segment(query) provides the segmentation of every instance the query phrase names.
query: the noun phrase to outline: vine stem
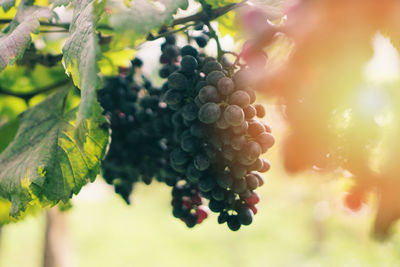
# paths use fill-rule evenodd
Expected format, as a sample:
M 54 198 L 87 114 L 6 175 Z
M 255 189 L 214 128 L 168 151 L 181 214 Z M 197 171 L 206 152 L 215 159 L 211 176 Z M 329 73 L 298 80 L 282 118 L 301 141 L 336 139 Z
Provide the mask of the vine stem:
M 28 93 L 20 92 L 12 92 L 9 90 L 0 86 L 0 95 L 4 95 L 17 97 L 22 99 L 26 101 L 30 100 L 34 96 L 39 94 L 48 92 L 59 87 L 66 85 L 70 83 L 70 79 L 65 79 L 67 80 L 62 80 L 50 85 L 39 88 L 33 92 L 26 92 Z
M 201 11 L 193 15 L 182 18 L 176 19 L 168 26 L 174 27 L 173 26 L 183 25 L 189 22 L 196 22 L 209 20 L 210 21 L 215 19 L 227 13 L 232 10 L 239 8 L 245 5 L 248 0 L 243 0 L 242 2 L 229 4 L 218 8 L 213 9 L 208 12 Z M 43 26 L 63 28 L 64 29 L 69 30 L 70 24 L 68 23 L 53 23 L 41 21 L 40 23 L 42 27 Z M 113 30 L 113 28 L 107 25 L 98 25 L 96 29 L 105 30 Z M 0 19 L 0 24 L 10 23 L 13 19 Z

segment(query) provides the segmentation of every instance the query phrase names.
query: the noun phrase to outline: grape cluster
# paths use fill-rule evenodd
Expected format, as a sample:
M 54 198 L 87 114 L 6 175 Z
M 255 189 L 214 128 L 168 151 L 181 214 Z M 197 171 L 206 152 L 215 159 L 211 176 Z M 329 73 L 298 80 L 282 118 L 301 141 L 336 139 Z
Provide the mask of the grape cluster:
M 160 101 L 161 89 L 155 88 L 144 76 L 140 75 L 141 60 L 135 58 L 132 62 L 132 68 L 126 69 L 121 69 L 119 76 L 106 78 L 103 89 L 99 90 L 98 97 L 111 126 L 111 141 L 108 152 L 102 163 L 102 170 L 103 176 L 107 182 L 114 185 L 116 191 L 129 203 L 129 196 L 136 182 L 141 181 L 149 185 L 154 177 L 160 180 L 171 179 L 177 179 L 168 165 L 168 147 L 172 145 L 168 135 L 171 131 L 170 114 L 164 103 Z M 175 184 L 175 180 L 168 183 Z
M 214 58 L 199 53 L 197 49 L 190 45 L 183 46 L 180 50 L 175 43 L 168 43 L 172 37 L 167 37 L 160 61 L 165 64 L 162 69 L 174 66 L 175 71 L 170 71 L 167 82 L 163 86 L 164 98 L 169 110 L 173 111 L 172 120 L 174 141 L 179 144 L 171 152 L 169 156 L 170 165 L 182 178 L 185 182 L 186 187 L 199 192 L 202 197 L 209 199 L 209 207 L 211 211 L 219 213 L 218 223 L 227 223 L 230 229 L 236 231 L 243 225 L 250 225 L 254 215 L 257 211 L 256 205 L 259 200 L 259 196 L 254 190 L 263 184 L 263 179 L 259 172 L 267 172 L 271 166 L 268 161 L 259 157 L 275 143 L 269 126 L 263 122 L 255 119 L 265 117 L 265 110 L 262 105 L 254 104 L 256 98 L 255 93 L 251 88 L 251 73 L 245 68 L 236 71 L 233 65 L 226 64 L 222 65 Z M 164 62 L 163 58 L 170 58 Z

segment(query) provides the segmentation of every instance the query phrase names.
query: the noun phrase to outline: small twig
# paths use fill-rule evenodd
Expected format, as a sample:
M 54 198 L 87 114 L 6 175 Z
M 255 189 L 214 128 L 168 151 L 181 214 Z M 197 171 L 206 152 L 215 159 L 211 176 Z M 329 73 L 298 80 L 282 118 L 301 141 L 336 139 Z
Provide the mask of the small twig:
M 39 94 L 48 92 L 52 90 L 72 82 L 68 79 L 64 80 L 62 80 L 50 85 L 39 88 L 33 92 L 25 92 L 27 93 L 21 92 L 13 92 L 8 89 L 0 87 L 0 95 L 4 95 L 17 97 L 22 99 L 26 101 Z
M 190 23 L 192 24 L 188 24 L 178 29 L 172 31 L 168 31 L 164 33 L 160 34 L 156 36 L 149 34 L 146 40 L 149 41 L 153 41 L 157 39 L 165 37 L 171 34 L 177 33 L 186 30 L 188 28 L 193 26 L 197 24 L 195 23 Z

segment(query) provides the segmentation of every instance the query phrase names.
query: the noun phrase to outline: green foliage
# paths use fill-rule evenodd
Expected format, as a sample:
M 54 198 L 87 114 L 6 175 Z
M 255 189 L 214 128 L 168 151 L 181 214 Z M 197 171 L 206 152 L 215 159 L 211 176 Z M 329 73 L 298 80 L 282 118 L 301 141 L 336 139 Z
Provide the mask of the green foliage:
M 0 7 L 2 7 L 5 12 L 6 12 L 12 8 L 15 4 L 15 0 L 0 0 Z
M 138 0 L 129 2 L 129 7 L 123 6 L 120 2 L 118 7 L 116 5 L 109 7 L 114 10 L 110 18 L 110 25 L 114 28 L 117 35 L 114 41 L 115 47 L 125 47 L 134 45 L 137 41 L 142 40 L 146 33 L 164 24 L 170 24 L 173 18 L 173 14 L 177 13 L 178 8 L 185 9 L 188 7 L 188 0 L 167 0 L 157 1 Z
M 86 138 L 83 148 L 78 147 L 74 133 L 76 129 L 74 125 L 77 109 L 66 111 L 65 106 L 68 90 L 62 90 L 50 96 L 43 102 L 23 113 L 20 118 L 20 126 L 14 140 L 0 156 L 0 196 L 12 202 L 11 215 L 17 216 L 36 200 L 46 204 L 56 204 L 61 200 L 65 203 L 73 194 L 77 194 L 80 190 L 89 180 L 93 181 L 98 172 L 101 159 L 104 155 L 108 134 L 105 119 L 96 117 L 86 123 Z M 101 121 L 103 125 L 97 125 Z
M 0 49 L 1 53 L 0 62 L 0 72 L 9 65 L 13 64 L 17 59 L 21 58 L 25 50 L 31 44 L 31 33 L 37 33 L 39 29 L 39 18 L 51 18 L 53 14 L 46 8 L 28 5 L 24 2 L 19 5 L 17 13 L 14 19 L 5 30 L 5 34 L 0 34 Z

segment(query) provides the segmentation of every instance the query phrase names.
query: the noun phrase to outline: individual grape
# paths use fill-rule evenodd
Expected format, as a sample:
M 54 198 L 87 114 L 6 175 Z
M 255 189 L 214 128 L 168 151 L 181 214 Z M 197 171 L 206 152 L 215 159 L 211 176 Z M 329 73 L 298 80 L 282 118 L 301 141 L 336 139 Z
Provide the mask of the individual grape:
M 200 48 L 204 48 L 207 44 L 209 40 L 209 37 L 207 35 L 203 34 L 199 36 L 197 36 L 194 38 L 197 44 Z
M 205 63 L 203 67 L 202 66 L 202 71 L 207 75 L 213 71 L 222 71 L 223 69 L 221 64 L 215 61 L 210 61 L 206 63 Z
M 228 221 L 229 215 L 226 211 L 224 211 L 220 213 L 218 217 L 218 223 L 221 224 L 222 224 Z
M 193 57 L 197 57 L 198 53 L 198 52 L 193 46 L 189 45 L 184 45 L 186 46 L 182 47 L 180 52 L 181 52 L 182 57 L 189 55 Z
M 193 183 L 197 183 L 202 176 L 202 172 L 197 169 L 194 165 L 193 162 L 191 165 L 190 163 L 186 170 L 186 177 L 189 181 Z
M 206 76 L 206 79 L 207 83 L 211 85 L 216 86 L 218 85 L 219 80 L 225 77 L 225 74 L 221 71 L 216 70 L 211 72 Z
M 184 136 L 186 137 L 181 137 L 181 146 L 182 150 L 189 153 L 194 152 L 196 151 L 198 146 L 196 141 L 197 141 L 194 137 L 190 136 Z
M 239 179 L 243 178 L 246 174 L 247 173 L 247 169 L 243 166 L 239 164 L 233 164 L 235 165 L 231 166 L 231 171 L 232 175 L 235 179 Z
M 240 224 L 245 225 L 249 225 L 252 223 L 254 214 L 252 210 L 251 209 L 246 207 L 242 207 L 238 211 L 237 210 L 238 214 L 237 216 L 240 223 Z
M 199 181 L 199 189 L 203 192 L 208 192 L 212 191 L 216 184 L 215 180 L 210 177 L 206 176 L 202 176 L 200 180 Z
M 218 201 L 214 199 L 211 199 L 209 203 L 209 207 L 211 211 L 215 212 L 219 212 L 223 211 L 224 207 L 224 202 L 222 201 Z
M 264 106 L 260 104 L 256 104 L 255 106 L 256 112 L 257 117 L 262 118 L 264 117 L 266 113 L 265 110 Z
M 163 51 L 163 55 L 164 55 L 170 60 L 172 60 L 179 56 L 179 48 L 177 46 L 173 45 L 166 45 Z
M 132 66 L 140 68 L 143 66 L 143 62 L 139 57 L 138 59 L 137 57 L 133 59 L 131 63 L 132 63 Z
M 186 163 L 187 163 L 188 159 L 188 154 L 179 148 L 175 148 L 170 154 L 170 159 L 172 163 L 178 165 L 182 165 Z
M 248 122 L 246 120 L 242 120 L 244 121 L 238 126 L 232 126 L 232 132 L 237 135 L 242 134 L 246 132 L 248 128 Z
M 223 201 L 225 198 L 225 190 L 221 189 L 223 188 L 218 187 L 214 187 L 214 189 L 212 191 L 212 198 L 218 201 Z
M 268 148 L 270 148 L 274 145 L 275 141 L 274 137 L 269 133 L 267 132 L 261 132 L 256 138 L 257 142 L 264 145 Z
M 258 171 L 262 173 L 269 171 L 269 170 L 271 167 L 271 165 L 269 161 L 265 159 L 263 159 L 262 162 L 262 167 L 255 171 Z
M 182 74 L 177 72 L 173 72 L 168 78 L 168 88 L 172 90 L 183 91 L 187 89 L 188 85 L 188 81 L 186 77 Z
M 231 143 L 232 148 L 235 150 L 240 151 L 247 142 L 247 140 L 245 136 L 241 135 L 240 136 L 236 136 L 232 138 Z
M 248 94 L 245 91 L 239 90 L 232 93 L 229 98 L 229 103 L 232 105 L 236 105 L 243 108 L 247 107 L 250 103 L 250 98 Z
M 253 205 L 257 204 L 260 200 L 260 197 L 258 193 L 256 192 L 252 192 L 251 197 L 250 197 L 244 201 L 249 205 Z
M 251 136 L 255 138 L 259 136 L 261 134 L 265 132 L 265 128 L 264 127 L 260 122 L 254 120 L 249 122 L 248 131 L 248 132 Z
M 179 105 L 183 99 L 183 96 L 177 91 L 172 90 L 168 90 L 166 93 L 165 98 L 165 102 L 166 100 L 167 105 L 171 106 L 175 105 Z
M 233 93 L 235 89 L 235 85 L 231 78 L 226 77 L 222 77 L 218 82 L 217 84 L 218 92 L 222 95 L 226 96 L 231 94 Z
M 217 177 L 217 184 L 222 188 L 226 189 L 232 186 L 233 182 L 232 178 L 228 175 L 226 174 L 222 174 Z
M 213 103 L 205 103 L 200 109 L 199 114 L 198 112 L 198 117 L 200 121 L 206 124 L 210 124 L 216 122 L 219 118 L 221 114 L 221 110 L 219 106 L 217 104 Z
M 254 90 L 248 87 L 245 88 L 241 90 L 245 91 L 249 96 L 250 98 L 250 104 L 253 104 L 256 100 L 256 94 Z
M 264 127 L 266 132 L 268 133 L 272 133 L 271 127 L 265 122 L 263 121 L 260 122 L 262 123 Z
M 212 102 L 217 103 L 221 100 L 220 99 L 217 89 L 213 86 L 209 85 L 200 89 L 198 96 L 200 101 L 204 103 Z
M 198 93 L 201 89 L 202 88 L 208 85 L 208 84 L 205 80 L 201 80 L 196 83 L 194 92 L 197 94 L 198 94 Z
M 255 175 L 257 177 L 259 184 L 259 186 L 262 186 L 264 184 L 264 180 L 261 174 L 257 172 L 252 172 L 251 174 Z
M 250 165 L 248 169 L 252 171 L 259 171 L 264 165 L 264 164 L 262 159 L 258 158 L 252 165 Z
M 248 120 L 254 118 L 256 115 L 256 109 L 251 105 L 249 105 L 242 110 L 244 110 L 245 118 Z
M 236 179 L 234 180 L 232 188 L 233 192 L 238 193 L 244 192 L 247 188 L 246 180 L 243 178 L 239 178 L 241 179 Z
M 230 229 L 230 230 L 234 231 L 238 231 L 240 229 L 241 225 L 238 218 L 236 217 L 238 216 L 230 215 L 227 221 L 228 226 Z
M 198 110 L 200 109 L 196 106 L 197 105 L 193 103 L 189 103 L 185 105 L 182 110 L 182 116 L 185 120 L 190 121 L 192 121 L 196 119 L 198 115 Z
M 257 142 L 253 141 L 249 141 L 244 147 L 242 151 L 242 152 L 246 159 L 250 160 L 251 161 L 256 160 L 261 154 L 261 148 L 259 144 Z
M 191 135 L 192 135 L 198 138 L 202 138 L 205 137 L 206 133 L 204 127 L 199 123 L 195 123 L 191 125 L 190 130 Z
M 240 70 L 236 72 L 233 76 L 233 79 L 235 83 L 238 88 L 244 88 L 250 85 L 251 83 L 251 72 L 245 69 L 240 69 Z
M 258 180 L 256 176 L 252 174 L 247 174 L 246 177 L 247 188 L 250 190 L 255 190 L 259 185 L 259 184 Z
M 176 36 L 172 34 L 165 36 L 165 42 L 166 44 L 170 44 L 175 45 L 176 43 Z
M 209 159 L 206 155 L 202 154 L 199 154 L 195 156 L 194 161 L 194 165 L 198 171 L 204 171 L 208 169 L 210 165 L 210 163 Z
M 224 117 L 227 123 L 233 126 L 240 126 L 244 119 L 244 113 L 242 109 L 239 106 L 235 105 L 230 105 L 225 109 L 224 113 Z
M 216 122 L 216 126 L 220 129 L 228 129 L 230 125 L 227 123 L 224 117 L 225 116 L 220 116 L 219 120 Z
M 187 55 L 183 57 L 180 64 L 181 64 L 181 68 L 184 73 L 188 73 L 190 74 L 194 72 L 198 66 L 198 62 L 197 61 L 194 57 L 190 55 Z
M 206 207 L 200 206 L 199 205 L 197 212 L 197 223 L 199 224 L 205 219 L 208 217 L 208 211 L 204 208 Z
M 248 189 L 244 190 L 243 192 L 239 193 L 239 196 L 241 200 L 243 200 L 249 198 L 251 195 L 251 191 Z
M 198 95 L 197 95 L 194 100 L 194 102 L 199 109 L 202 105 L 204 105 L 204 102 L 201 101 Z
M 235 158 L 236 151 L 230 146 L 227 146 L 227 145 L 223 147 L 222 152 L 224 158 L 229 161 L 233 161 Z

